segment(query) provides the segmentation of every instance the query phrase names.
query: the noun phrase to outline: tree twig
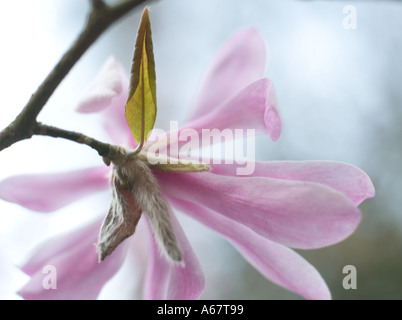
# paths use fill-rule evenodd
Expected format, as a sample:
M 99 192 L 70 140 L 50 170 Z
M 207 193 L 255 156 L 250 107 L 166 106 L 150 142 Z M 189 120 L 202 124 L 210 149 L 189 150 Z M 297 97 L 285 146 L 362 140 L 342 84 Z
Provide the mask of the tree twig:
M 19 141 L 31 138 L 37 125 L 37 117 L 55 90 L 67 74 L 86 51 L 107 28 L 120 18 L 138 5 L 147 0 L 128 0 L 122 1 L 112 6 L 108 6 L 101 1 L 92 0 L 92 9 L 89 15 L 84 29 L 76 40 L 32 96 L 21 112 L 12 123 L 9 124 L 4 130 L 0 132 L 0 151 Z M 102 6 L 98 5 L 101 3 L 105 4 Z
M 77 143 L 86 145 L 97 151 L 99 155 L 103 157 L 104 161 L 108 164 L 110 164 L 110 161 L 118 161 L 125 157 L 124 149 L 118 146 L 102 142 L 78 132 L 70 131 L 36 122 L 35 126 L 33 130 L 33 134 L 36 135 L 47 136 L 55 138 L 61 138 L 76 142 Z
M 96 10 L 97 9 L 99 9 L 105 6 L 105 4 L 103 0 L 90 0 L 92 7 L 92 8 Z

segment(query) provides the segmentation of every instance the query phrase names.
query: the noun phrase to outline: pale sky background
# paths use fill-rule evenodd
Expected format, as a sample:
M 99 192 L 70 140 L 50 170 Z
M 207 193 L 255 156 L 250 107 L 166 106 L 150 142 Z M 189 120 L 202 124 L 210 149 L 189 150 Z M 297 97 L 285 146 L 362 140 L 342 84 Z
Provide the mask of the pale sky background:
M 401 243 L 402 218 L 401 205 L 402 180 L 399 168 L 402 164 L 401 119 L 402 85 L 402 3 L 381 1 L 326 1 L 256 0 L 252 1 L 230 0 L 164 0 L 151 4 L 151 17 L 157 74 L 158 110 L 157 127 L 168 129 L 169 120 L 184 121 L 195 97 L 203 72 L 215 53 L 229 36 L 239 29 L 252 26 L 258 29 L 266 41 L 269 57 L 265 74 L 275 84 L 284 131 L 276 144 L 267 137 L 258 138 L 256 155 L 259 160 L 306 160 L 321 159 L 347 162 L 358 166 L 371 175 L 378 195 L 363 205 L 364 220 L 355 235 L 337 247 L 319 251 L 308 256 L 327 281 L 337 299 L 372 298 L 402 298 L 401 262 L 395 252 L 402 256 Z M 84 23 L 89 7 L 87 0 L 2 0 L 0 6 L 0 38 L 2 42 L 0 57 L 0 84 L 2 101 L 0 108 L 0 130 L 12 121 L 54 65 L 76 37 Z M 51 236 L 87 221 L 108 209 L 110 197 L 106 192 L 73 204 L 52 214 L 31 212 L 0 200 L 0 299 L 18 299 L 14 292 L 29 279 L 14 267 L 24 261 L 35 246 Z M 78 131 L 102 140 L 107 139 L 94 117 L 75 113 L 74 109 L 81 95 L 109 55 L 113 55 L 129 70 L 137 27 L 141 10 L 137 10 L 118 22 L 99 39 L 76 65 L 39 115 L 40 121 L 67 129 Z M 273 285 L 246 264 L 224 239 L 184 216 L 180 216 L 207 275 L 207 286 L 203 298 L 221 299 L 295 299 L 299 297 Z M 44 137 L 36 138 L 18 143 L 0 153 L 0 179 L 22 173 L 53 172 L 103 164 L 93 149 L 70 142 Z M 360 287 L 353 293 L 341 289 L 342 267 L 347 264 L 358 265 Z M 348 31 L 343 28 L 343 7 L 354 4 L 357 14 L 357 29 Z M 114 279 L 101 298 L 124 298 L 122 293 L 116 294 L 119 281 Z M 377 280 L 384 272 L 389 274 L 389 278 Z M 387 236 L 392 230 L 392 240 Z

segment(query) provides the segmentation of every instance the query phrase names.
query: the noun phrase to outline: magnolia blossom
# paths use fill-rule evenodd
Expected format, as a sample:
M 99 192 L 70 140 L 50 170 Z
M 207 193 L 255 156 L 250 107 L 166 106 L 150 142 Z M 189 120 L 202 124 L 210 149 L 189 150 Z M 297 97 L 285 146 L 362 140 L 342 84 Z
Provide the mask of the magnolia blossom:
M 210 164 L 211 170 L 200 172 L 171 172 L 153 169 L 163 195 L 169 204 L 219 233 L 230 241 L 246 260 L 271 281 L 308 299 L 329 299 L 331 295 L 325 282 L 315 268 L 291 248 L 312 249 L 327 246 L 341 241 L 354 232 L 362 216 L 357 207 L 363 200 L 374 196 L 374 188 L 368 176 L 359 168 L 345 163 L 324 161 L 254 162 L 254 172 L 247 176 L 236 176 L 236 164 Z M 122 242 L 112 254 L 99 264 L 95 246 L 104 215 L 94 222 L 45 242 L 21 268 L 32 278 L 19 292 L 25 299 L 95 299 L 107 281 L 113 277 L 125 261 L 128 252 L 144 245 L 148 238 L 149 247 L 144 265 L 145 277 L 143 295 L 144 299 L 197 299 L 204 290 L 204 279 L 200 264 L 186 236 L 187 230 L 182 229 L 173 211 L 169 208 L 171 221 L 182 252 L 183 264 L 175 264 L 161 255 L 146 216 L 142 217 L 134 235 Z M 268 134 L 274 141 L 279 138 L 281 127 L 274 90 L 271 81 L 263 76 L 266 53 L 264 43 L 256 29 L 247 29 L 238 32 L 223 46 L 208 70 L 188 123 L 183 128 L 191 128 L 201 133 L 202 129 L 255 129 L 256 134 Z M 0 197 L 35 211 L 51 212 L 92 193 L 109 188 L 109 167 L 104 166 L 59 174 L 15 176 L 0 182 Z M 128 80 L 120 63 L 110 58 L 78 106 L 80 112 L 101 112 L 105 117 L 105 127 L 114 143 L 133 147 L 135 143 L 124 117 L 124 105 L 127 98 Z M 57 268 L 57 290 L 44 290 L 42 269 L 46 264 Z

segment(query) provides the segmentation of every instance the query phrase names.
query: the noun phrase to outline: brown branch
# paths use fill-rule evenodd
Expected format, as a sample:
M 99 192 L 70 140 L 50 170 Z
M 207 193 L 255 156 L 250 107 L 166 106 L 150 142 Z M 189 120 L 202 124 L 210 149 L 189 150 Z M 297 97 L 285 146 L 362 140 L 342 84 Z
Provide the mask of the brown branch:
M 90 1 L 93 9 L 99 9 L 105 6 L 105 4 L 103 0 L 92 0 Z
M 98 5 L 104 1 L 92 1 L 92 10 L 89 15 L 84 29 L 76 40 L 32 96 L 24 108 L 12 123 L 7 126 L 4 130 L 0 132 L 0 151 L 19 141 L 31 138 L 37 125 L 37 117 L 40 112 L 57 87 L 76 63 L 86 51 L 107 28 L 120 18 L 138 5 L 147 0 L 124 0 L 112 6 Z
M 49 136 L 55 138 L 61 138 L 76 142 L 77 143 L 86 145 L 97 151 L 99 155 L 103 157 L 105 162 L 110 165 L 110 161 L 118 161 L 124 158 L 126 154 L 124 151 L 124 149 L 118 146 L 102 142 L 78 132 L 70 131 L 59 128 L 53 126 L 49 126 L 41 123 L 36 123 L 33 130 L 33 135 Z

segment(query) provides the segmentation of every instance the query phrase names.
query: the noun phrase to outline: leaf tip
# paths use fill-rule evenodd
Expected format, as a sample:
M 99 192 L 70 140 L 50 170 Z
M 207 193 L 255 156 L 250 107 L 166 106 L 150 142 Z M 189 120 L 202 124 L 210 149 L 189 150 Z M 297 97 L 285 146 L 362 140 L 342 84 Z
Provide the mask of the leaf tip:
M 147 6 L 146 5 L 142 13 L 142 17 L 147 17 L 149 20 L 149 7 Z

